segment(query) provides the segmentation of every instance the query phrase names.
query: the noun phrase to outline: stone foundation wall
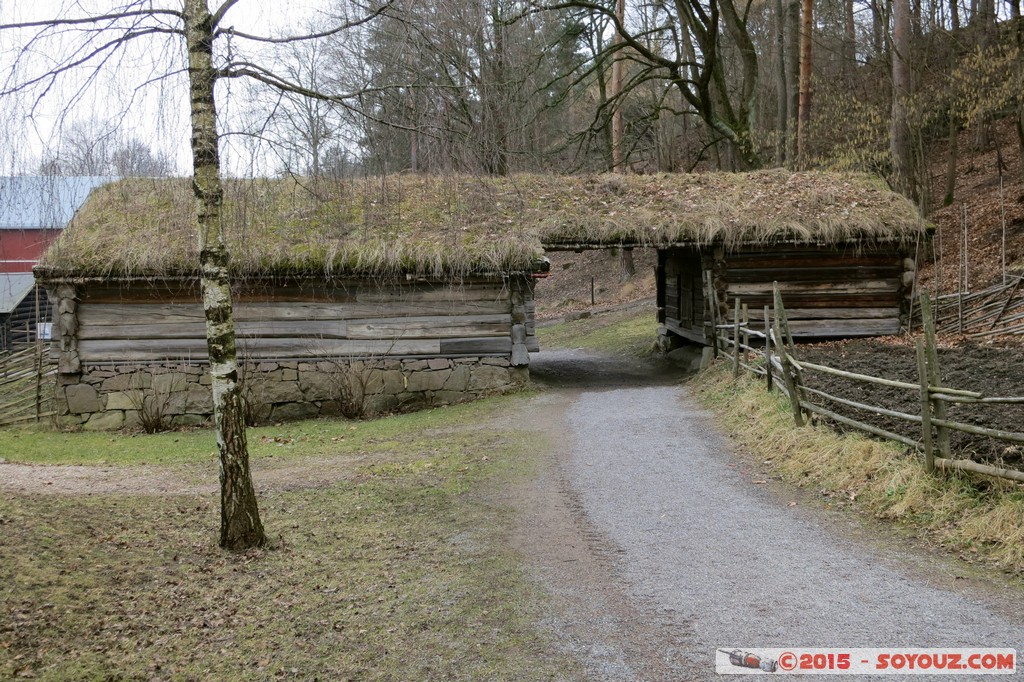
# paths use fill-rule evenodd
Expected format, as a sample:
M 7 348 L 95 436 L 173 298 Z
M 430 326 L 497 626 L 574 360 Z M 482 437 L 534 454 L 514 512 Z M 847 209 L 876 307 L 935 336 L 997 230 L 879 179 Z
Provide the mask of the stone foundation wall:
M 242 379 L 252 424 L 327 416 L 350 415 L 357 409 L 368 415 L 462 402 L 523 385 L 528 379 L 528 367 L 512 367 L 509 358 L 488 357 L 454 359 L 349 361 L 290 361 L 250 363 L 243 366 Z M 166 427 L 195 426 L 213 417 L 208 369 L 199 365 L 167 363 L 150 365 L 83 368 L 81 375 L 60 374 L 56 394 L 59 425 L 99 431 L 141 427 L 144 420 L 160 419 Z

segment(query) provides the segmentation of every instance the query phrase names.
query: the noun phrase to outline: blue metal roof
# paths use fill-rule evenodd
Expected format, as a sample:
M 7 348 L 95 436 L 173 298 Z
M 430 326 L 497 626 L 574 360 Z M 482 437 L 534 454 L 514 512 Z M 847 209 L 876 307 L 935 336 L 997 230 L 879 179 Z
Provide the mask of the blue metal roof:
M 0 273 L 0 315 L 5 315 L 11 312 L 25 297 L 33 288 L 35 284 L 33 273 Z
M 94 188 L 113 181 L 117 178 L 98 176 L 67 177 L 55 176 L 9 176 L 0 178 L 0 229 L 64 228 Z

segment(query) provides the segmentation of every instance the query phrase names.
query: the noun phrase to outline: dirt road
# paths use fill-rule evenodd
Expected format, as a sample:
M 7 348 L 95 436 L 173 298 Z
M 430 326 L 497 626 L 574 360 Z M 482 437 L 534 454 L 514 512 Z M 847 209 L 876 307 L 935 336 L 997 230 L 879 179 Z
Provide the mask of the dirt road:
M 825 511 L 813 498 L 769 481 L 713 428 L 711 416 L 696 405 L 670 369 L 622 365 L 623 359 L 605 361 L 574 350 L 537 355 L 531 373 L 552 388 L 534 402 L 532 422 L 550 433 L 559 450 L 524 497 L 525 523 L 520 542 L 530 555 L 537 574 L 555 596 L 551 626 L 563 642 L 586 660 L 591 680 L 716 680 L 713 659 L 716 647 L 1021 647 L 1023 592 L 1009 583 L 988 579 L 958 563 L 909 546 L 885 527 Z

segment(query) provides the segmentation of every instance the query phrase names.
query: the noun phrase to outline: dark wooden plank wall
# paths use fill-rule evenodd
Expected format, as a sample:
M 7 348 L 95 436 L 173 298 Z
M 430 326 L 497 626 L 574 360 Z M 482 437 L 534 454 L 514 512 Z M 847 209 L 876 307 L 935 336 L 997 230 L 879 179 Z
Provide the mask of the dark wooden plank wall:
M 899 251 L 858 251 L 854 249 L 805 248 L 799 249 L 790 247 L 761 251 L 750 250 L 724 254 L 724 267 L 720 274 L 725 283 L 725 303 L 731 308 L 736 297 L 749 306 L 752 320 L 763 320 L 763 307 L 772 303 L 772 283 L 778 280 L 793 334 L 802 337 L 844 337 L 894 334 L 900 331 L 905 298 L 904 283 L 905 259 Z
M 702 274 L 701 255 L 695 250 L 687 250 L 675 249 L 667 252 L 664 265 L 665 278 L 664 311 L 664 324 L 671 330 L 690 339 L 703 341 L 705 332 L 705 301 L 702 283 Z
M 862 250 L 837 248 L 788 246 L 743 250 L 727 254 L 721 247 L 698 252 L 691 249 L 669 250 L 666 262 L 666 327 L 693 340 L 704 340 L 710 331 L 710 309 L 704 304 L 702 271 L 712 269 L 720 322 L 733 319 L 731 310 L 736 296 L 749 307 L 751 319 L 759 324 L 763 317 L 763 306 L 772 304 L 773 282 L 779 282 L 793 335 L 806 338 L 869 336 L 898 333 L 905 319 L 913 278 L 913 263 L 897 250 Z M 685 320 L 673 315 L 670 300 L 678 301 L 692 293 L 696 312 L 695 319 Z M 683 282 L 692 282 L 693 291 L 686 292 Z M 683 274 L 674 282 L 673 269 Z
M 512 302 L 510 285 L 499 281 L 452 286 L 417 282 L 393 286 L 304 287 L 266 286 L 236 294 L 235 315 L 240 354 L 249 359 L 301 359 L 331 357 L 438 357 L 507 356 L 511 351 Z M 122 363 L 169 360 L 202 362 L 207 359 L 204 315 L 195 292 L 166 285 L 150 285 L 127 288 L 84 287 L 78 307 L 78 349 L 83 363 Z M 530 351 L 540 350 L 535 333 L 532 282 L 514 282 L 527 296 L 527 346 Z

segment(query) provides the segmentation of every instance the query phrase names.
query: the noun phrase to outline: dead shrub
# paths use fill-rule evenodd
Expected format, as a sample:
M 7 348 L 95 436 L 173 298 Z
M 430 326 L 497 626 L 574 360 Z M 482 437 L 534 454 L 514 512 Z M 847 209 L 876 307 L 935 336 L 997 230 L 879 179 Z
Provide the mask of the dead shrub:
M 141 391 L 132 394 L 130 401 L 138 413 L 139 424 L 145 433 L 152 434 L 171 430 L 171 425 L 167 413 L 170 397 L 168 393 L 160 393 L 147 395 Z

